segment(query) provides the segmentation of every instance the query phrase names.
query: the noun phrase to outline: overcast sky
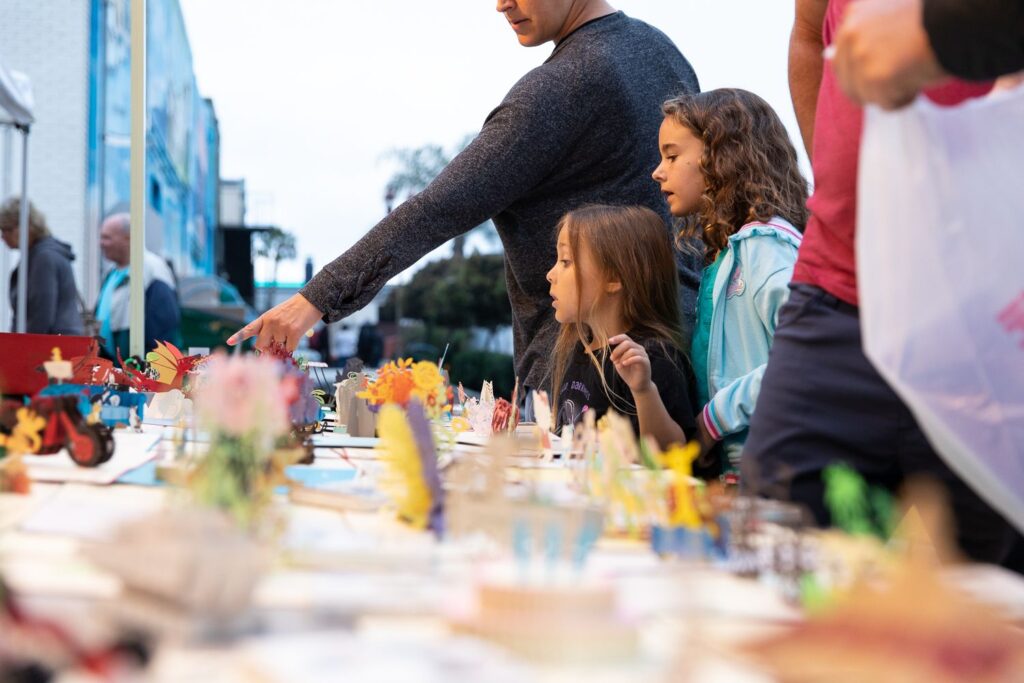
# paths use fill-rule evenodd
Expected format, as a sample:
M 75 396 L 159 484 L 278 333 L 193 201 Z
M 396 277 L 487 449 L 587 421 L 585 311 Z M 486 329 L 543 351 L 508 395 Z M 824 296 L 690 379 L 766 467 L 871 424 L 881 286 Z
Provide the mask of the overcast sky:
M 311 256 L 317 269 L 351 245 L 382 217 L 384 186 L 395 169 L 385 156 L 390 149 L 436 143 L 449 147 L 476 130 L 519 77 L 549 56 L 551 45 L 528 49 L 519 46 L 508 23 L 494 10 L 495 0 L 449 0 L 426 2 L 400 0 L 181 0 L 201 94 L 213 98 L 221 127 L 221 177 L 246 179 L 250 223 L 275 223 L 297 235 L 300 259 L 280 268 L 281 282 L 300 281 L 305 256 Z M 750 89 L 767 99 L 781 115 L 795 141 L 799 139 L 786 85 L 786 52 L 793 12 L 791 0 L 619 0 L 614 6 L 663 30 L 693 64 L 704 90 L 725 86 Z M 269 277 L 269 268 L 258 268 L 257 277 Z

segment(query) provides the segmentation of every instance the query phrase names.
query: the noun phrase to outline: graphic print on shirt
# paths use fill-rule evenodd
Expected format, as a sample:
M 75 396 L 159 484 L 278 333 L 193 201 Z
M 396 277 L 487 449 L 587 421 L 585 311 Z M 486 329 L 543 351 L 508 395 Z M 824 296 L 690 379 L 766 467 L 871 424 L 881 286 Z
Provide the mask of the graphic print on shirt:
M 565 381 L 561 386 L 558 417 L 558 425 L 575 425 L 581 420 L 583 415 L 589 408 L 591 392 L 584 382 L 577 380 Z
M 746 283 L 742 276 L 741 269 L 738 264 L 734 269 L 727 288 L 727 299 L 736 296 L 741 296 L 745 291 Z

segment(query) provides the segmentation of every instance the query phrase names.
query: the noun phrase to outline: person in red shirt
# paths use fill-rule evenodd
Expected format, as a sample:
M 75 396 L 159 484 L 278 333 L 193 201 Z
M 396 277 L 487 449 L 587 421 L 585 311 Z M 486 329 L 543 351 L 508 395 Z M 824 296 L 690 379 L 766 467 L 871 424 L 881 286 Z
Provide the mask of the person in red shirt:
M 845 96 L 831 66 L 824 62 L 823 48 L 831 44 L 850 0 L 796 0 L 796 22 L 791 39 L 789 75 L 793 101 L 805 146 L 813 164 L 815 191 L 807 205 L 811 212 L 796 265 L 788 303 L 783 307 L 743 456 L 743 482 L 758 493 L 787 498 L 807 505 L 821 525 L 830 522 L 824 502 L 823 469 L 841 461 L 856 469 L 871 484 L 896 491 L 908 477 L 925 474 L 943 483 L 948 491 L 961 550 L 974 559 L 993 562 L 1004 560 L 1014 539 L 1011 527 L 952 472 L 932 449 L 909 411 L 865 357 L 861 345 L 854 246 L 858 163 L 863 114 L 861 108 Z M 925 93 L 938 104 L 951 105 L 988 93 L 992 84 L 950 81 Z

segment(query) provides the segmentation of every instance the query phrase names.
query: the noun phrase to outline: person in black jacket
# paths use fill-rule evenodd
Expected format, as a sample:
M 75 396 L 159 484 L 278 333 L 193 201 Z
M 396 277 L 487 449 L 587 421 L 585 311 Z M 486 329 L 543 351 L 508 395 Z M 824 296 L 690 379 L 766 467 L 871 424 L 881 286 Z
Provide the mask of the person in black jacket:
M 846 94 L 857 102 L 875 104 L 887 109 L 899 108 L 911 102 L 921 90 L 949 76 L 970 80 L 985 81 L 1024 70 L 1024 0 L 862 0 L 850 4 L 837 35 L 833 60 L 838 79 Z
M 28 233 L 29 246 L 27 290 L 26 333 L 81 335 L 84 329 L 79 297 L 71 265 L 74 256 L 70 245 L 55 238 L 50 234 L 44 215 L 29 202 Z M 14 196 L 0 206 L 0 233 L 5 244 L 12 250 L 20 249 L 19 232 L 20 199 Z M 9 290 L 11 305 L 16 314 L 18 287 L 18 265 L 12 271 Z

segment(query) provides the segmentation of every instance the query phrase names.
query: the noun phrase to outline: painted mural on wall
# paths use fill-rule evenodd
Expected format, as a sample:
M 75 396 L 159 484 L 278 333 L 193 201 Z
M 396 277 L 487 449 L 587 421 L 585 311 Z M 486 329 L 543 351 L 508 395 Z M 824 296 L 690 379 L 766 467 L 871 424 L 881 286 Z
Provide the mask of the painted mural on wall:
M 212 105 L 201 97 L 195 79 L 191 52 L 178 0 L 147 0 L 147 95 L 148 117 L 147 142 L 147 245 L 168 257 L 179 275 L 212 273 L 214 266 L 213 230 L 216 224 L 217 177 L 219 142 Z M 90 181 L 95 182 L 102 178 L 102 214 L 127 204 L 130 193 L 130 30 L 129 0 L 93 0 L 94 26 L 102 26 L 102 35 L 94 39 L 93 60 L 103 67 L 95 70 L 91 87 L 98 92 L 90 99 L 99 111 L 92 113 L 102 134 L 95 137 L 90 150 Z

